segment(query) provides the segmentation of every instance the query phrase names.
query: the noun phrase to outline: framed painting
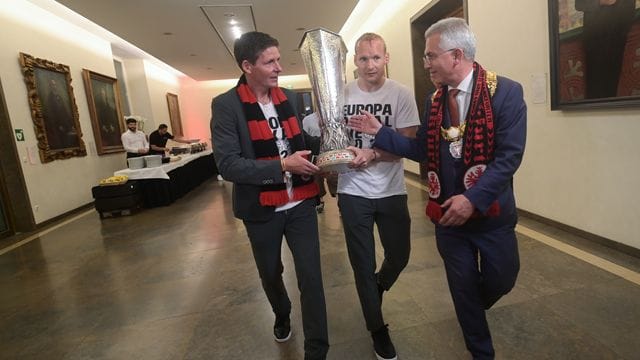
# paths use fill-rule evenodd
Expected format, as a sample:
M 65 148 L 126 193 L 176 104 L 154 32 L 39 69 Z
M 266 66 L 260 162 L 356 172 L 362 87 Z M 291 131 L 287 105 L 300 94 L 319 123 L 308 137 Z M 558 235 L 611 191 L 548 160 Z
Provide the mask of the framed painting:
M 294 109 L 301 120 L 307 115 L 311 114 L 316 110 L 314 104 L 315 106 L 315 101 L 312 89 L 295 89 L 294 91 L 296 95 L 297 105 L 297 109 Z
M 174 136 L 179 137 L 183 137 L 184 135 L 182 126 L 180 113 L 178 100 L 178 96 L 176 94 L 168 93 L 166 95 L 170 120 L 171 124 L 172 131 Z
M 37 58 L 20 52 L 20 63 L 27 89 L 30 108 L 38 145 L 41 162 L 45 163 L 59 159 L 65 159 L 80 156 L 87 156 L 86 148 L 82 138 L 82 132 L 80 127 L 78 111 L 72 89 L 70 71 L 68 66 Z
M 640 38 L 640 0 L 548 0 L 550 45 L 551 109 L 556 110 L 592 108 L 601 107 L 619 107 L 640 106 Z
M 125 130 L 120 101 L 120 97 L 117 79 L 96 73 L 83 68 L 83 78 L 96 146 L 98 155 L 123 152 L 124 148 L 121 141 L 121 135 Z

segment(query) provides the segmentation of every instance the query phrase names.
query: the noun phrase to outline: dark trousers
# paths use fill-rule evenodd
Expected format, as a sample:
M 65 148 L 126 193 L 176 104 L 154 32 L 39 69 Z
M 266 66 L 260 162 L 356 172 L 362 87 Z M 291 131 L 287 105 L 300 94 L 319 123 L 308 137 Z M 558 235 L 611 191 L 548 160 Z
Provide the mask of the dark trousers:
M 320 176 L 315 176 L 316 183 L 318 184 L 319 188 L 319 198 L 321 199 L 326 195 L 327 191 L 326 192 L 325 181 L 329 191 L 329 192 L 332 197 L 336 197 L 337 187 L 337 179 L 331 178 L 327 178 Z
M 304 337 L 305 359 L 325 359 L 329 348 L 325 300 L 323 288 L 320 261 L 318 226 L 314 200 L 305 200 L 294 208 L 284 211 L 275 213 L 271 221 L 263 222 L 244 221 L 251 244 L 254 257 L 264 290 L 273 310 L 276 315 L 288 316 L 291 310 L 291 303 L 282 279 L 283 265 L 281 259 L 281 246 L 283 235 L 291 251 L 294 263 L 300 296 Z
M 341 213 L 349 259 L 354 272 L 356 286 L 368 331 L 375 331 L 384 325 L 377 285 L 378 281 L 385 290 L 390 289 L 408 262 L 410 251 L 410 225 L 411 221 L 407 206 L 407 195 L 400 195 L 377 199 L 369 199 L 357 196 L 339 194 L 338 203 Z M 381 243 L 384 249 L 384 259 L 376 278 L 376 265 L 375 246 L 373 230 L 374 223 L 377 225 Z
M 438 250 L 444 261 L 449 287 L 454 304 L 457 317 L 463 333 L 467 349 L 471 352 L 474 359 L 494 359 L 494 351 L 491 336 L 485 314 L 485 310 L 489 308 L 512 289 L 515 283 L 519 269 L 519 257 L 514 227 L 511 225 L 484 232 L 474 232 L 462 231 L 452 228 L 436 226 L 436 238 Z

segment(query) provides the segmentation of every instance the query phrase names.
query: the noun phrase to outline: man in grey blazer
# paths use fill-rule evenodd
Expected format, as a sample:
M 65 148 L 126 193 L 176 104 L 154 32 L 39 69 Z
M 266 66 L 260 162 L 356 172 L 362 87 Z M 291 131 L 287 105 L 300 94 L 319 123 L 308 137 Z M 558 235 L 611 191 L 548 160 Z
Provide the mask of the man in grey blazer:
M 275 315 L 274 336 L 277 342 L 287 341 L 291 336 L 290 318 L 291 304 L 282 279 L 281 243 L 284 235 L 293 257 L 300 295 L 303 327 L 305 359 L 325 359 L 329 347 L 326 320 L 326 310 L 320 263 L 318 226 L 315 208 L 318 187 L 312 176 L 320 170 L 310 160 L 311 153 L 318 153 L 320 139 L 306 135 L 296 114 L 296 96 L 291 92 L 278 86 L 278 76 L 281 71 L 278 41 L 267 34 L 256 32 L 250 32 L 242 35 L 234 44 L 234 56 L 243 73 L 236 86 L 213 100 L 211 128 L 217 166 L 224 179 L 233 182 L 233 210 L 236 217 L 242 220 L 245 225 L 262 285 Z

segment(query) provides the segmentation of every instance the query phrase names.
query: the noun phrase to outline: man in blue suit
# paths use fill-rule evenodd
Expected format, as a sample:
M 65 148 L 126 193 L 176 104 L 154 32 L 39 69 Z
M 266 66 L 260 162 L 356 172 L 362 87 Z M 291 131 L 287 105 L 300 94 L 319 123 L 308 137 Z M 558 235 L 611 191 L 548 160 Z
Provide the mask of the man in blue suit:
M 278 86 L 278 78 L 281 71 L 278 41 L 267 34 L 253 31 L 244 34 L 234 42 L 234 57 L 243 73 L 236 86 L 213 100 L 211 128 L 217 166 L 224 179 L 233 183 L 233 210 L 236 217 L 243 220 L 263 288 L 275 315 L 274 340 L 280 343 L 289 340 L 291 333 L 290 318 L 291 304 L 282 276 L 281 244 L 284 236 L 292 253 L 300 295 L 304 340 L 304 360 L 325 360 L 329 346 L 327 329 L 326 308 L 322 282 L 317 215 L 315 209 L 318 187 L 312 175 L 320 169 L 309 161 L 312 148 L 316 154 L 319 148 L 319 138 L 310 136 L 304 132 L 294 109 L 297 109 L 295 94 Z
M 404 137 L 383 126 L 368 113 L 350 118 L 349 123 L 355 130 L 375 135 L 374 147 L 418 161 L 428 161 L 427 181 L 429 196 L 426 212 L 435 225 L 437 247 L 444 261 L 449 287 L 467 348 L 475 359 L 493 359 L 495 355 L 485 311 L 514 287 L 519 269 L 519 259 L 515 229 L 517 218 L 512 182 L 512 177 L 522 161 L 526 135 L 526 108 L 521 85 L 484 69 L 475 60 L 475 37 L 463 19 L 449 18 L 434 23 L 425 33 L 424 64 L 434 82 L 441 86 L 427 101 L 425 120 L 414 139 Z

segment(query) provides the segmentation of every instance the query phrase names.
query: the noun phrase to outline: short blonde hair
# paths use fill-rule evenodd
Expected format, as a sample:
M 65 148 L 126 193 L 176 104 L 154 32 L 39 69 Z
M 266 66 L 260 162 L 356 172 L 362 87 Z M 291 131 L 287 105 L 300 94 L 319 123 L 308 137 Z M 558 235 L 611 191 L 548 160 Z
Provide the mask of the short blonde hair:
M 375 33 L 368 32 L 363 34 L 356 41 L 354 50 L 356 54 L 357 53 L 357 49 L 360 43 L 364 41 L 368 41 L 370 42 L 376 40 L 382 41 L 384 53 L 386 54 L 387 52 L 386 43 L 383 38 L 379 35 Z

